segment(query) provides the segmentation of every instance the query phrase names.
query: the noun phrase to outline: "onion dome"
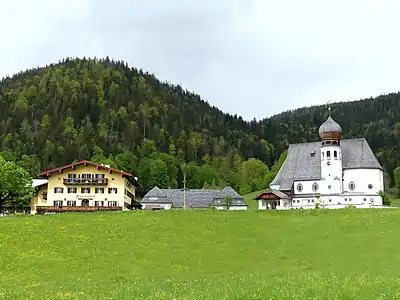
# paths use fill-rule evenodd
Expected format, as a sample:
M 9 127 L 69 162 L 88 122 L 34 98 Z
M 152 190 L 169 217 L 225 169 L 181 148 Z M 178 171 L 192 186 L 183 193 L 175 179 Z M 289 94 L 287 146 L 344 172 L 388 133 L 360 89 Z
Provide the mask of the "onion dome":
M 329 116 L 327 120 L 321 125 L 319 129 L 319 134 L 322 140 L 330 139 L 340 139 L 342 134 L 342 129 L 340 125 Z

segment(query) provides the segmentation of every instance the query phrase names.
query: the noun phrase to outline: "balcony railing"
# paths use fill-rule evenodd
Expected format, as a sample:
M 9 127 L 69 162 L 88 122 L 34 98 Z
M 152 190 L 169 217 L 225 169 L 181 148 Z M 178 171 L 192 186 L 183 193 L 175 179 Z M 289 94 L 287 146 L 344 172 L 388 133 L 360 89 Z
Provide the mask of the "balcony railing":
M 64 185 L 108 185 L 108 179 L 106 178 L 98 178 L 84 179 L 68 178 L 64 178 Z
M 85 212 L 106 211 L 121 211 L 123 207 L 113 206 L 61 206 L 37 206 L 36 211 L 37 209 L 37 213 L 43 213 L 52 212 L 56 213 L 63 212 Z

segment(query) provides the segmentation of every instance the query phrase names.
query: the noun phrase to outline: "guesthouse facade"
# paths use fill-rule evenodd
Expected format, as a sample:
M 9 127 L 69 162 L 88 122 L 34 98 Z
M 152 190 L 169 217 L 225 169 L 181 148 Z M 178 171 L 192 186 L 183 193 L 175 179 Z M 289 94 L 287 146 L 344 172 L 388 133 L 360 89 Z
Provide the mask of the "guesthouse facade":
M 136 188 L 139 184 L 136 178 L 131 174 L 108 166 L 87 161 L 81 161 L 75 163 L 44 172 L 38 175 L 40 179 L 34 179 L 32 185 L 36 190 L 36 194 L 31 203 L 31 214 L 54 212 L 80 211 L 126 210 L 133 209 L 139 205 L 136 201 L 135 195 Z

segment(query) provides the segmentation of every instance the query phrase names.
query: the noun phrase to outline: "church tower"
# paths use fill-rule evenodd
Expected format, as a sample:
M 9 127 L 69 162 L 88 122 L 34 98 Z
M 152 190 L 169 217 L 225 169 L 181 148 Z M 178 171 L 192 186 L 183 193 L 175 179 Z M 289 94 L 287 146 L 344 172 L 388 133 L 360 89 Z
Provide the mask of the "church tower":
M 329 106 L 329 115 L 326 121 L 319 127 L 319 134 L 322 141 L 320 150 L 321 152 L 321 192 L 325 194 L 334 194 L 343 192 L 342 177 L 342 153 L 340 143 L 342 132 L 341 126 L 330 117 L 330 108 Z

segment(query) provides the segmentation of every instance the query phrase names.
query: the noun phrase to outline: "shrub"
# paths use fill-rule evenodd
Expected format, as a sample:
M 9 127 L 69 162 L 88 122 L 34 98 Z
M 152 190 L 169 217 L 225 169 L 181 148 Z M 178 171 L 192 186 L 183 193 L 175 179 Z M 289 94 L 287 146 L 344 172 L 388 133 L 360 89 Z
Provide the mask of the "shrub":
M 383 204 L 383 205 L 388 206 L 392 205 L 391 204 L 391 199 L 389 195 L 385 192 L 383 191 L 379 191 L 378 195 L 382 198 Z

